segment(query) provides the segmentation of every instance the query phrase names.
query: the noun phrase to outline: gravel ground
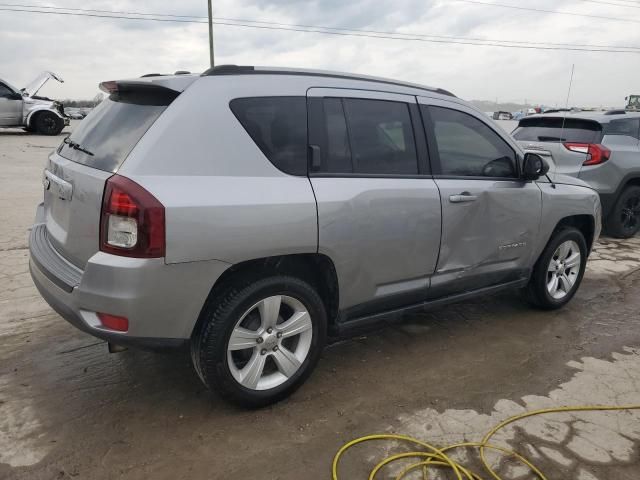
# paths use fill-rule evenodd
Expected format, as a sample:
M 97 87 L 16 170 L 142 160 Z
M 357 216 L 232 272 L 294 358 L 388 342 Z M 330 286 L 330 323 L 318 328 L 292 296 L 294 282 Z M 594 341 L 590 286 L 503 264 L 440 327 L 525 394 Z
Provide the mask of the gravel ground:
M 187 353 L 159 354 L 131 351 L 109 355 L 105 344 L 74 329 L 51 310 L 38 295 L 28 273 L 26 234 L 42 195 L 40 179 L 46 154 L 61 141 L 61 137 L 44 137 L 8 130 L 0 132 L 0 419 L 0 479 L 218 479 L 329 479 L 332 455 L 346 441 L 359 435 L 393 431 L 415 435 L 437 444 L 479 439 L 491 426 L 514 413 L 551 405 L 640 403 L 640 238 L 624 241 L 603 238 L 596 248 L 580 291 L 570 305 L 557 313 L 531 310 L 517 295 L 504 294 L 466 302 L 407 318 L 404 323 L 328 347 L 312 379 L 289 400 L 261 411 L 244 411 L 228 405 L 202 387 L 191 368 Z M 527 420 L 504 431 L 495 440 L 527 453 L 550 479 L 577 480 L 639 479 L 640 413 L 557 415 Z M 388 452 L 384 447 L 362 448 L 343 464 L 344 479 L 365 478 L 375 456 Z M 507 478 L 531 478 L 507 462 L 499 467 Z

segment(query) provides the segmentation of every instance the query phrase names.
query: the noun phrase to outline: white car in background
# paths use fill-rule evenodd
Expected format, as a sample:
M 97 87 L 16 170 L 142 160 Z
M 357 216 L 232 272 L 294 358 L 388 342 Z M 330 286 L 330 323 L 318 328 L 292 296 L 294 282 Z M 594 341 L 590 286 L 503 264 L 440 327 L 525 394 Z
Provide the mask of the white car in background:
M 58 135 L 69 122 L 68 118 L 64 113 L 64 109 L 61 103 L 46 97 L 36 96 L 37 92 L 51 79 L 63 83 L 63 79 L 51 72 L 45 71 L 27 86 L 20 89 L 15 88 L 9 83 L 0 78 L 0 127 L 9 128 L 21 127 L 28 131 L 33 131 L 45 135 Z

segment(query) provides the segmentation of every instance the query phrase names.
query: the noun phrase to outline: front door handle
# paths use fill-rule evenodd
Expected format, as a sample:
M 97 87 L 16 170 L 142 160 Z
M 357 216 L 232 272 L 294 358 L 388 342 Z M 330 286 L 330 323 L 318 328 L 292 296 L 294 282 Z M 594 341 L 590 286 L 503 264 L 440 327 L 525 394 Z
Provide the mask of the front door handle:
M 468 192 L 462 192 L 461 194 L 455 195 L 450 195 L 449 199 L 451 203 L 458 203 L 471 202 L 476 201 L 478 197 L 474 195 L 472 195 Z

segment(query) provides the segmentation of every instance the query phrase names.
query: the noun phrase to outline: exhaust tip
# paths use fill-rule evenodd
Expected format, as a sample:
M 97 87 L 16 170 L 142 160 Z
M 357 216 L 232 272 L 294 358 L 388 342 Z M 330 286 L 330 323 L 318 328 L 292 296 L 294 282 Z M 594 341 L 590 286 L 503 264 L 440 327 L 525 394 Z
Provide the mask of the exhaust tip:
M 109 353 L 118 353 L 123 352 L 127 350 L 127 347 L 121 346 L 123 345 L 118 345 L 111 342 L 108 342 L 108 349 Z

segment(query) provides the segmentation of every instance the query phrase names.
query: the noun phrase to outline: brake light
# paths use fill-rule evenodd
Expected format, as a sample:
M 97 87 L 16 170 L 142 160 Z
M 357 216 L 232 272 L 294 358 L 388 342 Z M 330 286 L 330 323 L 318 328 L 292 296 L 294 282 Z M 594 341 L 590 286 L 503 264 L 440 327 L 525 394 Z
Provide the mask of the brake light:
M 128 332 L 129 323 L 128 318 L 124 317 L 103 313 L 98 312 L 97 315 L 102 325 L 108 329 L 123 332 Z
M 602 164 L 609 159 L 611 155 L 611 151 L 602 145 L 598 144 L 576 143 L 564 143 L 564 146 L 571 151 L 585 154 L 587 157 L 583 164 L 585 166 Z
M 138 184 L 128 178 L 118 175 L 114 175 L 107 180 L 103 197 L 100 230 L 100 251 L 122 256 L 141 258 L 156 258 L 165 256 L 165 213 L 164 206 L 146 190 Z

